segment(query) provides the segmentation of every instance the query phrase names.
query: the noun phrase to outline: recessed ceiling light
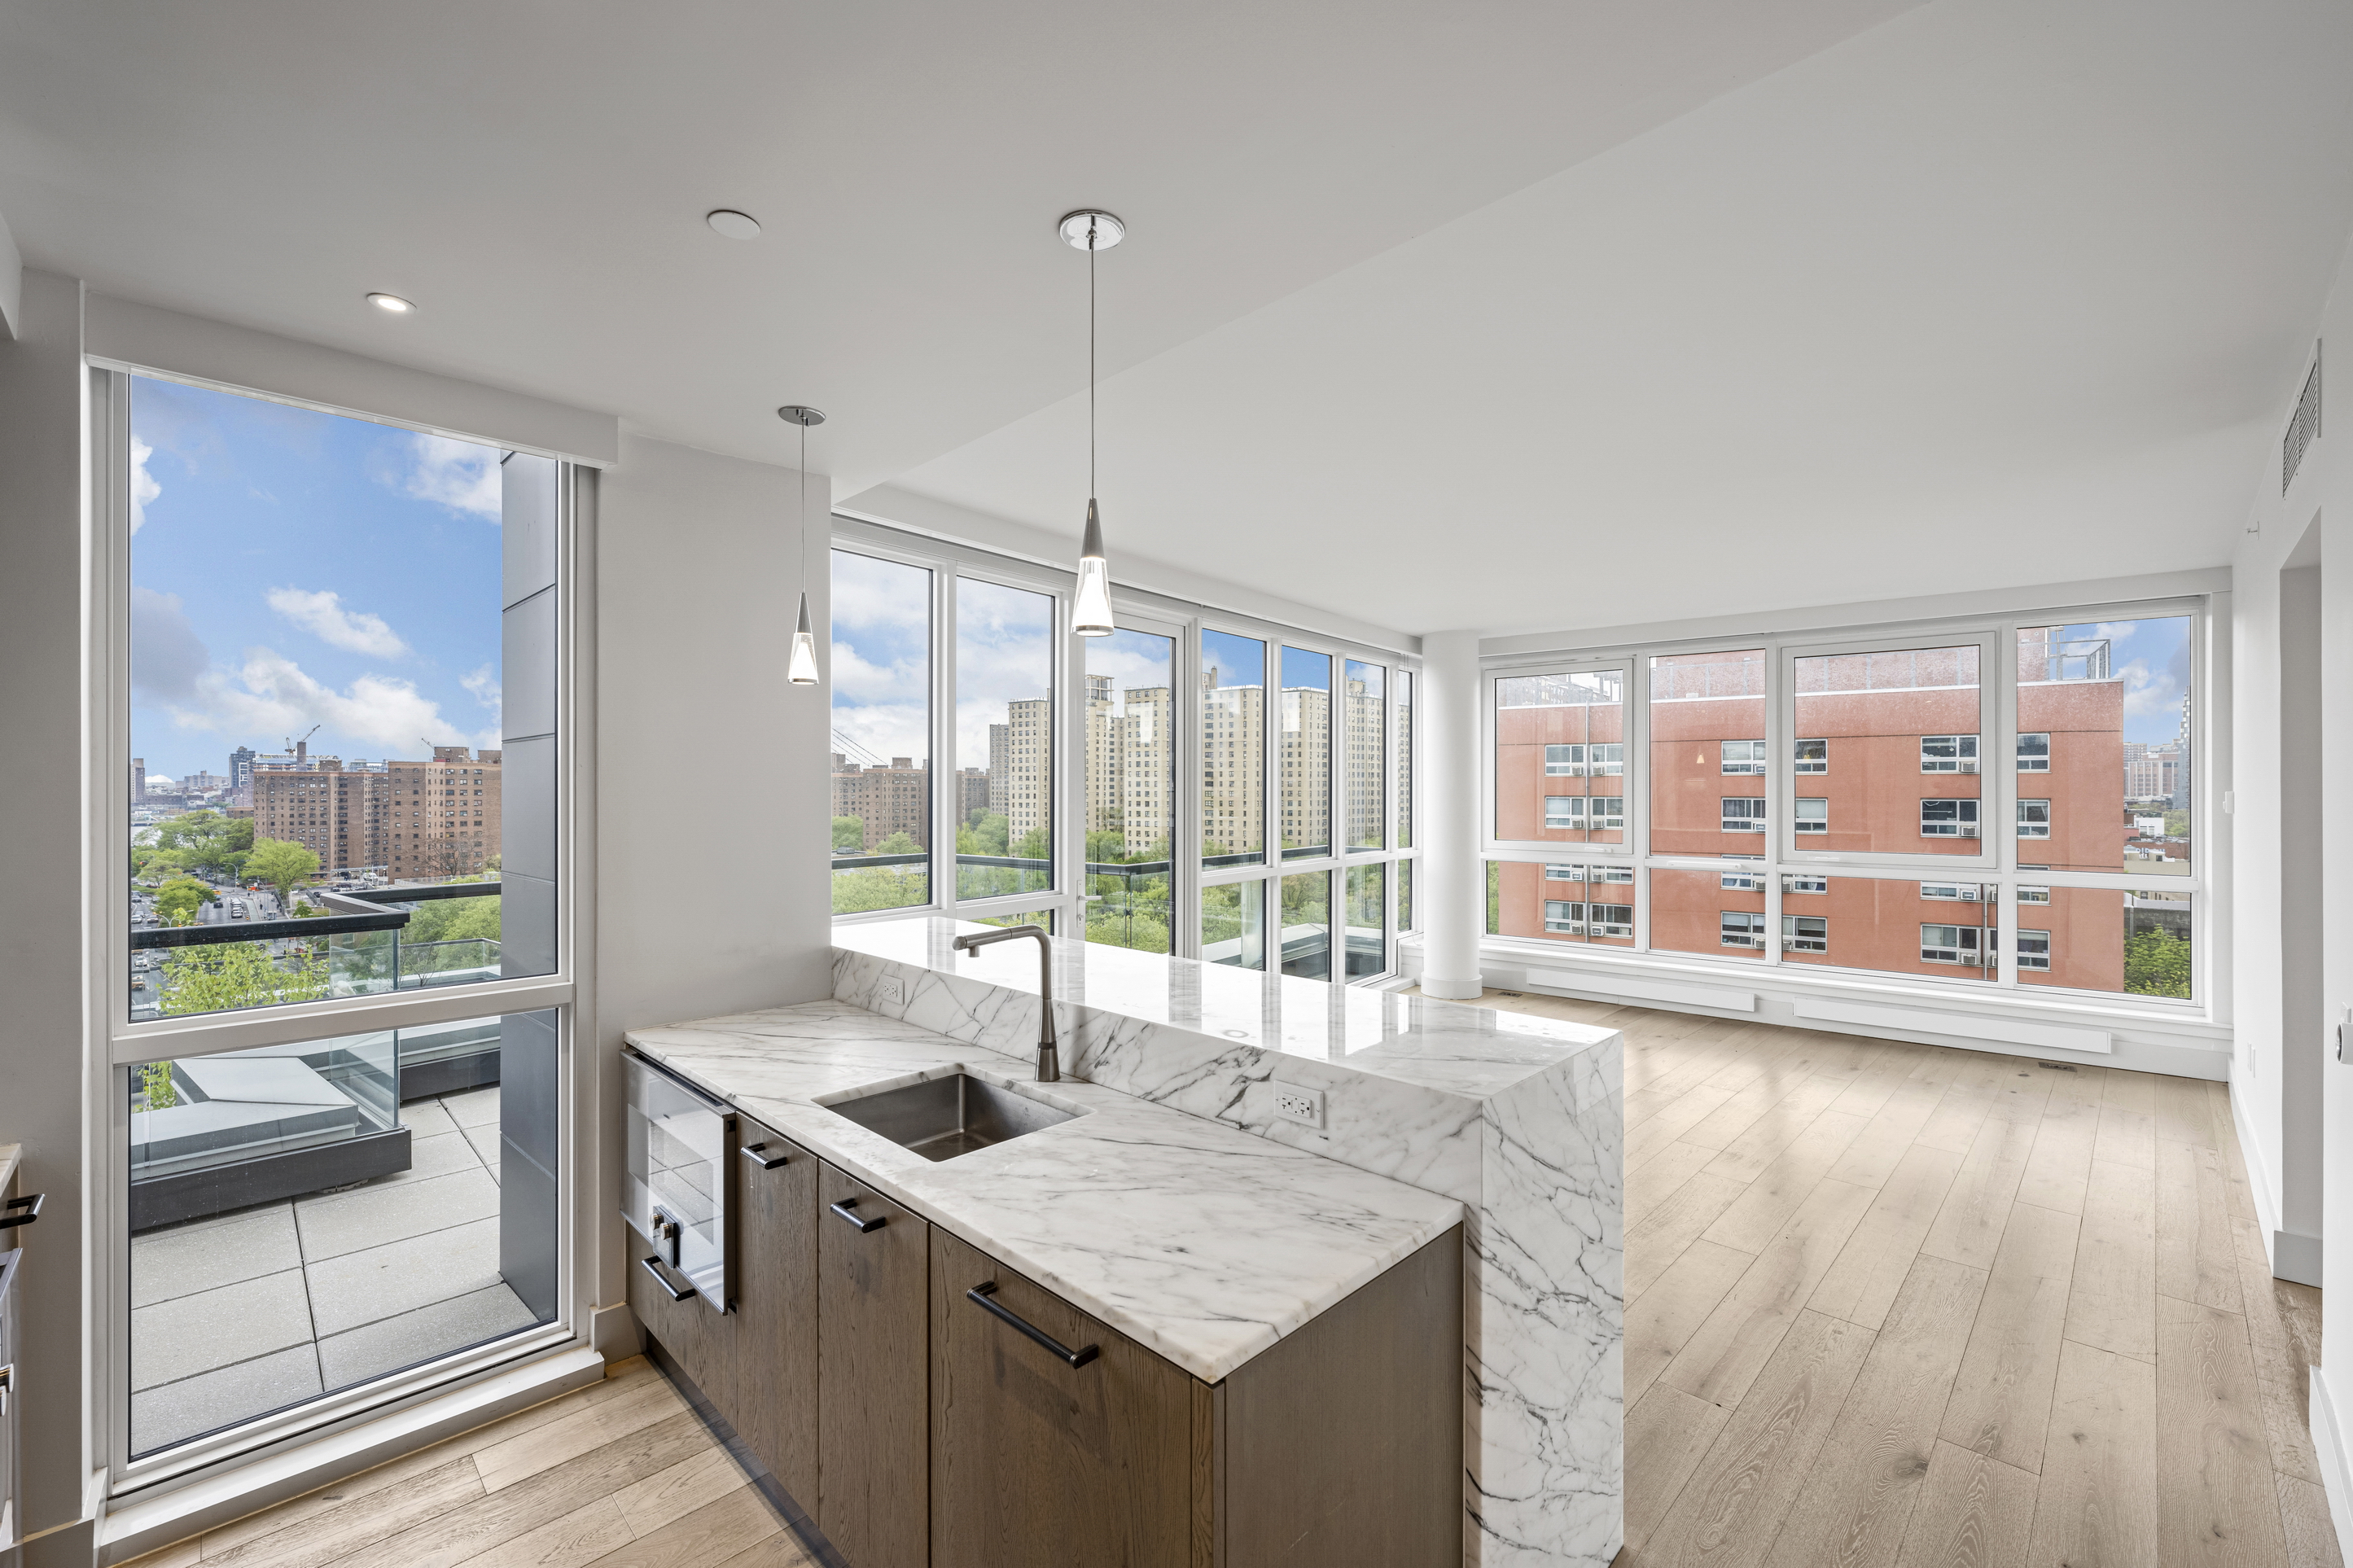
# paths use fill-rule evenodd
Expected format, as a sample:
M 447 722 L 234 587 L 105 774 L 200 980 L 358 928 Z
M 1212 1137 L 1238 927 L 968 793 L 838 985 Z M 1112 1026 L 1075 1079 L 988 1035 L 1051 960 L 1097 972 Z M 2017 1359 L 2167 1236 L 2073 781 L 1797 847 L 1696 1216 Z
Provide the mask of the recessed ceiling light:
M 761 225 L 749 215 L 731 209 L 717 209 L 707 214 L 706 220 L 711 228 L 725 237 L 746 240 L 757 237 L 761 232 Z
M 412 302 L 401 297 L 383 292 L 371 292 L 366 297 L 367 300 L 381 310 L 390 313 L 402 314 L 413 312 L 416 309 Z

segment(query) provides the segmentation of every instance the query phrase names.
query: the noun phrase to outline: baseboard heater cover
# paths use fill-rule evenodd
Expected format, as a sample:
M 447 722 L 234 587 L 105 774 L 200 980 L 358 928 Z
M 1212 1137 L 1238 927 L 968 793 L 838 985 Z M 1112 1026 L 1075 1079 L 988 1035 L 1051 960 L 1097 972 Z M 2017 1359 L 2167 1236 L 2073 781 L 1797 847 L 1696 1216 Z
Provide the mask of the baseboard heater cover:
M 1799 1019 L 1861 1025 L 1879 1028 L 1904 1029 L 2032 1047 L 2098 1054 L 2113 1054 L 2113 1038 L 2107 1030 L 2065 1026 L 2025 1021 L 1932 1012 L 1915 1008 L 1799 998 L 1793 1005 Z
M 1667 1002 L 1744 1013 L 1756 1012 L 1756 993 L 1645 980 L 1627 979 L 1596 973 L 1529 967 L 1523 972 L 1528 984 L 1651 1001 Z

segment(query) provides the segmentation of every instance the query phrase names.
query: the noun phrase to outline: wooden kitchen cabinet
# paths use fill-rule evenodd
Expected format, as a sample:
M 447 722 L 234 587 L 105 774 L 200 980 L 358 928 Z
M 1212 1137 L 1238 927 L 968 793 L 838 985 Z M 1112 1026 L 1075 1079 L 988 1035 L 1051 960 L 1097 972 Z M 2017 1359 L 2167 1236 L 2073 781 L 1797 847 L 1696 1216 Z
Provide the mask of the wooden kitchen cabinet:
M 816 1214 L 818 1267 L 817 1523 L 853 1568 L 922 1568 L 929 1562 L 929 1225 L 827 1163 L 819 1162 Z
M 805 1511 L 813 1509 L 818 1495 L 818 1162 L 812 1154 L 746 1117 L 740 1123 L 740 1154 L 736 1163 L 738 1255 L 735 1269 L 735 1407 L 729 1419 L 746 1446 Z
M 1187 1373 L 956 1238 L 935 1229 L 932 1240 L 933 1563 L 935 1568 L 1190 1568 L 1208 1522 L 1206 1496 L 1197 1497 L 1196 1425 L 1207 1426 L 1208 1389 Z M 988 1301 L 1086 1361 L 1077 1366 L 971 1299 L 978 1286 Z
M 1461 1549 L 1461 1232 L 1456 1227 L 1211 1386 L 1199 1381 L 1029 1279 L 944 1233 L 934 1232 L 932 1267 L 933 1568 L 1419 1568 L 1460 1559 Z M 987 1299 L 1021 1322 L 1008 1323 L 966 1294 L 987 1284 Z

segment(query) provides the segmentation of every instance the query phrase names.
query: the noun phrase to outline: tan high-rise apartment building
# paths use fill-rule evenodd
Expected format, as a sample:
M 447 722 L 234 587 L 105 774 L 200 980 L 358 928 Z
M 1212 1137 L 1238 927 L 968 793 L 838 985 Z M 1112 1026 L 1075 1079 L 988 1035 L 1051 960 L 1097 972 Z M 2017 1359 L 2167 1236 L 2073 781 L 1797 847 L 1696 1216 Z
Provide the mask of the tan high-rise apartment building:
M 1109 676 L 1089 676 L 1086 719 L 1086 830 L 1091 834 L 1115 830 L 1123 835 L 1123 854 L 1131 859 L 1166 851 L 1171 840 L 1175 805 L 1173 692 L 1166 687 L 1129 689 L 1115 701 Z
M 373 870 L 398 879 L 428 879 L 477 874 L 501 851 L 501 751 L 485 749 L 477 756 L 462 746 L 435 747 L 431 761 L 389 759 L 376 765 L 329 757 L 304 758 L 301 766 L 257 766 L 251 777 L 256 837 L 300 842 L 318 855 L 322 870 L 331 875 Z
M 1377 683 L 1359 678 L 1347 680 L 1345 700 L 1345 730 L 1337 743 L 1345 751 L 1345 817 L 1347 845 L 1352 847 L 1385 847 L 1387 777 L 1384 771 L 1388 748 L 1386 699 Z
M 1205 857 L 1263 851 L 1265 807 L 1264 686 L 1258 684 L 1222 686 L 1215 684 L 1212 671 L 1202 672 L 1202 834 Z
M 888 766 L 861 766 L 837 752 L 833 756 L 832 807 L 835 817 L 855 817 L 864 824 L 863 848 L 869 853 L 895 834 L 905 833 L 918 845 L 928 847 L 930 840 L 930 776 L 927 762 L 920 764 L 908 757 L 893 757 Z
M 990 726 L 989 808 L 1008 818 L 1008 844 L 1016 847 L 1026 835 L 1050 824 L 1052 803 L 1052 702 L 1049 698 L 1011 700 L 1007 705 L 1008 723 Z
M 1332 763 L 1331 704 L 1329 690 L 1314 687 L 1285 688 L 1282 693 L 1282 725 L 1279 738 L 1282 848 L 1331 847 L 1330 770 Z

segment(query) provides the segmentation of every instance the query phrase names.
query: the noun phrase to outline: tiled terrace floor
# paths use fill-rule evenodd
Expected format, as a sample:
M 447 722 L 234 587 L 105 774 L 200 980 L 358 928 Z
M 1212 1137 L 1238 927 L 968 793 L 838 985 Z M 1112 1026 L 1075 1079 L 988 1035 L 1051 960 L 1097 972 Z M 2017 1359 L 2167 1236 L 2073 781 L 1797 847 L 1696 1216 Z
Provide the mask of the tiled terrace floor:
M 499 1089 L 491 1087 L 404 1106 L 401 1121 L 412 1130 L 410 1170 L 334 1191 L 142 1234 L 132 1240 L 132 1449 L 141 1453 L 528 1325 L 532 1316 L 499 1275 Z

